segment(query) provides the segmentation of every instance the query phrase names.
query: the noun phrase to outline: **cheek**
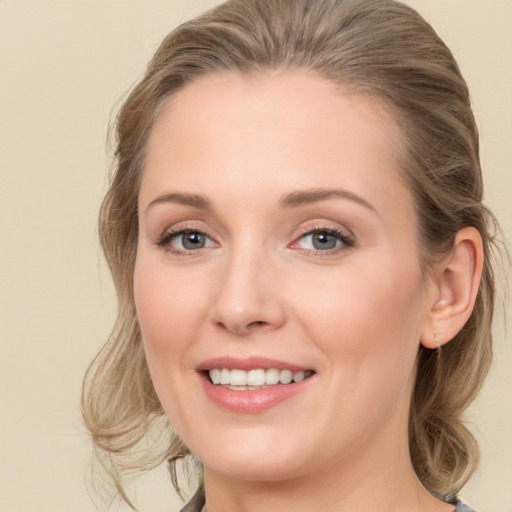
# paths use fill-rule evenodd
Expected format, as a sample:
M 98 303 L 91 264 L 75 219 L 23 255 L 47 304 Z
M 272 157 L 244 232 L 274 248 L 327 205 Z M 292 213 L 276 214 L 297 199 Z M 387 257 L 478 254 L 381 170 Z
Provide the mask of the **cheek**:
M 398 269 L 388 268 L 386 272 L 376 272 L 367 267 L 365 272 L 358 273 L 354 268 L 338 288 L 338 294 L 334 290 L 317 303 L 315 311 L 310 313 L 319 320 L 312 326 L 317 332 L 313 334 L 322 346 L 323 351 L 329 355 L 329 368 L 331 388 L 334 404 L 344 404 L 325 425 L 326 430 L 336 436 L 336 426 L 345 425 L 347 412 L 352 425 L 358 425 L 353 438 L 363 443 L 384 426 L 395 424 L 397 418 L 402 422 L 407 418 L 415 374 L 415 364 L 419 343 L 421 308 L 419 276 L 409 272 L 406 280 Z M 353 449 L 359 445 L 354 441 Z
M 389 265 L 381 261 L 379 265 L 354 265 L 316 279 L 310 286 L 294 290 L 291 295 L 297 297 L 298 318 L 302 318 L 302 328 L 322 351 L 329 354 L 333 373 L 339 374 L 340 378 L 350 382 L 355 386 L 381 386 L 400 385 L 409 380 L 414 364 L 419 344 L 423 306 L 421 272 L 415 264 L 399 265 L 391 257 Z
M 179 350 L 180 342 L 183 338 L 190 339 L 195 333 L 191 328 L 203 309 L 202 301 L 203 293 L 201 287 L 205 285 L 204 281 L 187 275 L 178 269 L 172 269 L 157 259 L 145 254 L 142 250 L 137 258 L 134 276 L 134 293 L 137 315 L 147 350 L 163 351 L 168 350 L 172 351 Z
M 193 279 L 189 282 L 180 282 L 180 273 L 174 273 L 160 263 L 142 254 L 137 259 L 134 276 L 134 295 L 137 315 L 142 335 L 147 363 L 154 386 L 161 403 L 169 417 L 176 418 L 184 413 L 178 399 L 184 380 L 182 379 L 183 371 L 190 371 L 190 362 L 187 357 L 199 333 L 194 327 L 201 310 L 201 292 Z
M 173 290 L 168 287 L 166 282 L 158 274 L 144 266 L 137 264 L 134 279 L 134 290 L 137 315 L 143 338 L 146 351 L 150 360 L 152 352 L 160 352 L 173 346 L 168 339 L 171 332 L 169 326 L 173 325 L 179 328 L 175 321 L 181 317 L 176 310 Z

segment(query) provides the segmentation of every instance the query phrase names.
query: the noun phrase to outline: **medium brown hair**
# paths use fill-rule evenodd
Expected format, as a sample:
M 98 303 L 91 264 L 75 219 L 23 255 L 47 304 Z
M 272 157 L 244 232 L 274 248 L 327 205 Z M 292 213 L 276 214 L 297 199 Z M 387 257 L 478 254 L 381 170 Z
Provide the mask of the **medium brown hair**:
M 467 87 L 452 54 L 427 22 L 411 8 L 392 0 L 230 0 L 176 29 L 166 37 L 149 64 L 145 75 L 125 100 L 117 119 L 117 144 L 114 173 L 100 212 L 100 238 L 118 295 L 119 313 L 112 335 L 90 367 L 85 378 L 82 404 L 84 418 L 105 469 L 111 476 L 120 494 L 128 501 L 122 487 L 120 475 L 126 471 L 151 467 L 170 459 L 171 476 L 177 488 L 175 462 L 189 452 L 168 426 L 148 373 L 135 311 L 132 284 L 137 242 L 137 198 L 149 132 L 166 102 L 186 85 L 208 74 L 226 71 L 245 73 L 272 70 L 304 69 L 338 84 L 379 97 L 389 106 L 404 139 L 397 151 L 400 167 L 414 197 L 418 221 L 418 247 L 426 273 L 435 260 L 450 252 L 456 232 L 467 225 L 477 228 L 483 239 L 485 261 L 480 288 L 472 315 L 458 335 L 442 349 L 441 357 L 423 347 L 419 348 L 416 382 L 410 409 L 409 433 L 411 458 L 417 475 L 428 489 L 446 496 L 456 494 L 471 475 L 478 460 L 477 444 L 460 417 L 481 386 L 491 361 L 491 323 L 495 296 L 492 251 L 496 220 L 482 203 L 483 189 L 478 136 Z M 157 453 L 142 444 L 152 431 L 164 438 L 163 449 Z

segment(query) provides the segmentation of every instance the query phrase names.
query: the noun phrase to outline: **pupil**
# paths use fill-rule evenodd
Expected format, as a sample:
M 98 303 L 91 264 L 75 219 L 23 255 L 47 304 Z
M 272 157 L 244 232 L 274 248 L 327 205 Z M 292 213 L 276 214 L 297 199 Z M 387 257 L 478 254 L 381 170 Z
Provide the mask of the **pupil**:
M 313 246 L 317 249 L 321 250 L 332 249 L 336 247 L 337 238 L 332 235 L 324 233 L 315 233 L 313 236 Z
M 204 247 L 205 243 L 205 237 L 203 234 L 195 232 L 190 232 L 183 235 L 182 241 L 184 249 L 196 249 Z

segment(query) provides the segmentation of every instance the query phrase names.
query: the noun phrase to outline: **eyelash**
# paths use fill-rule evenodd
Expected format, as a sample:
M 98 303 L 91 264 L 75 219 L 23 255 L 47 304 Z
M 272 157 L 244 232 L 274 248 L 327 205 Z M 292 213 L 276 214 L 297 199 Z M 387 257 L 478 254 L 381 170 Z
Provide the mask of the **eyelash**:
M 318 226 L 311 229 L 308 229 L 301 233 L 290 246 L 292 248 L 307 236 L 321 233 L 333 236 L 342 243 L 342 246 L 327 250 L 302 249 L 296 246 L 296 249 L 308 254 L 318 257 L 330 256 L 346 250 L 354 246 L 355 244 L 353 237 L 339 229 L 329 226 Z M 160 248 L 170 253 L 182 256 L 193 255 L 197 255 L 201 248 L 192 250 L 182 249 L 184 250 L 174 248 L 171 244 L 172 240 L 177 237 L 189 233 L 197 233 L 203 235 L 215 243 L 215 241 L 202 230 L 191 226 L 189 227 L 181 227 L 178 229 L 165 232 L 157 240 L 156 245 Z

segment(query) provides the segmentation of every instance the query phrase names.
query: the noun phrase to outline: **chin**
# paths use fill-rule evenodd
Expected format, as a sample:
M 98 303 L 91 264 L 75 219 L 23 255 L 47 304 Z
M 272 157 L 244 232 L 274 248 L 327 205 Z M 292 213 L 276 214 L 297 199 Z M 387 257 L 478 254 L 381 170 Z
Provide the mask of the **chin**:
M 238 457 L 227 458 L 220 461 L 212 461 L 211 465 L 204 461 L 205 472 L 212 471 L 225 476 L 225 477 L 237 480 L 255 482 L 278 482 L 292 479 L 293 478 L 299 476 L 299 468 L 294 465 L 291 461 L 286 461 L 281 458 L 277 459 L 253 460 L 243 458 L 238 455 Z
M 297 476 L 301 468 L 304 469 L 305 465 L 300 454 L 301 439 L 287 446 L 283 444 L 283 434 L 267 437 L 248 432 L 236 433 L 231 432 L 222 438 L 211 439 L 202 446 L 190 446 L 191 449 L 203 463 L 205 471 L 209 470 L 227 477 L 241 480 L 254 481 L 282 481 Z

